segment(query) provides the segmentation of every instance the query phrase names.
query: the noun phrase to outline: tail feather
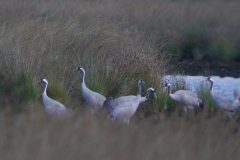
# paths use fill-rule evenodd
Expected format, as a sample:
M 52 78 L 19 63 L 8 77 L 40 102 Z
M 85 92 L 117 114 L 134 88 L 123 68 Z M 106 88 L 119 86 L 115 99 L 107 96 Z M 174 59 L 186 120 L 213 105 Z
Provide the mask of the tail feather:
M 111 102 L 113 99 L 113 98 L 109 96 L 109 97 L 106 98 L 103 104 L 103 110 L 110 110 L 111 106 Z
M 203 97 L 200 95 L 198 95 L 199 102 L 199 106 L 203 109 L 204 108 L 204 104 Z

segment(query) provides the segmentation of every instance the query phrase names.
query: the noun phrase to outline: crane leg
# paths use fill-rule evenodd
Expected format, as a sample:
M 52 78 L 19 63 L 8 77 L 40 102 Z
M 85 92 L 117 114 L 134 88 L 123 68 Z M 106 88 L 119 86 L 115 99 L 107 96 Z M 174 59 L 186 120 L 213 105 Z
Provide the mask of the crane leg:
M 189 110 L 190 109 L 192 109 L 194 108 L 190 105 L 188 105 Z
M 123 123 L 125 123 L 129 124 L 129 119 L 123 119 Z
M 183 106 L 185 112 L 187 113 L 187 107 L 185 106 Z
M 95 111 L 92 107 L 91 110 L 91 114 L 94 114 Z

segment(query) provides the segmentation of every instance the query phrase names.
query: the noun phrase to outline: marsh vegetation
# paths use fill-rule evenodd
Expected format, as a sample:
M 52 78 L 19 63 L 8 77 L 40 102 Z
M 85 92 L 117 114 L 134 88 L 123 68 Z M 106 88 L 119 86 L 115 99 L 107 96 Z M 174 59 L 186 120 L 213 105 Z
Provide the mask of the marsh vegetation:
M 0 154 L 1 159 L 114 159 L 153 159 L 159 158 L 177 159 L 235 159 L 239 158 L 239 144 L 238 119 L 230 120 L 217 111 L 208 93 L 208 87 L 205 83 L 195 87 L 196 91 L 203 96 L 206 105 L 203 112 L 197 108 L 186 115 L 182 110 L 182 106 L 168 98 L 163 90 L 163 77 L 167 74 L 178 74 L 182 65 L 181 60 L 201 61 L 212 61 L 226 65 L 240 61 L 239 45 L 240 37 L 239 32 L 240 24 L 239 20 L 240 14 L 239 6 L 240 2 L 219 0 L 205 1 L 191 1 L 123 0 L 119 1 L 113 0 L 68 1 L 60 0 L 40 1 L 36 0 L 8 1 L 2 0 L 0 8 L 0 114 Z M 88 106 L 81 95 L 80 86 L 81 73 L 72 71 L 79 66 L 83 66 L 86 72 L 85 82 L 90 89 L 100 93 L 105 96 L 109 95 L 115 98 L 122 95 L 137 94 L 137 81 L 142 78 L 146 84 L 142 86 L 142 94 L 149 87 L 154 87 L 158 96 L 157 100 L 151 95 L 150 100 L 140 105 L 136 113 L 132 118 L 128 126 L 118 123 L 114 124 L 107 122 L 101 113 L 93 116 L 89 114 Z M 42 78 L 47 78 L 49 85 L 47 90 L 48 96 L 59 101 L 76 113 L 74 118 L 65 121 L 52 119 L 45 114 L 41 98 L 43 85 L 36 82 Z M 173 84 L 173 91 L 180 89 L 189 89 L 184 80 L 175 80 Z M 163 109 L 166 103 L 169 109 Z

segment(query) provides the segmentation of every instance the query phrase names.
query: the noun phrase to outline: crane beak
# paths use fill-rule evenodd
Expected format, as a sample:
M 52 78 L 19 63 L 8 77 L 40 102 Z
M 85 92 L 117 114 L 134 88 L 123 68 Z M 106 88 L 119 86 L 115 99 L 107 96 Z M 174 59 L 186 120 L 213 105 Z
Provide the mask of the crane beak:
M 77 68 L 72 71 L 78 71 L 78 68 Z
M 41 81 L 42 80 L 38 80 L 37 82 L 36 80 L 36 83 L 40 83 Z
M 156 91 L 155 93 L 154 91 L 154 95 L 157 100 L 157 98 Z

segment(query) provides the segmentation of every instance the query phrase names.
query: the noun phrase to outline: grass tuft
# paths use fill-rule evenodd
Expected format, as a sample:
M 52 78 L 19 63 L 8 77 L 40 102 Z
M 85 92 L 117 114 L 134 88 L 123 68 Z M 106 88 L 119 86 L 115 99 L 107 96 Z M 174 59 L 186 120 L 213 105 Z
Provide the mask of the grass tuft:
M 37 98 L 37 90 L 35 84 L 32 80 L 32 76 L 28 76 L 24 73 L 21 73 L 18 78 L 10 79 L 9 79 L 7 83 L 8 83 L 6 89 L 5 87 L 5 91 L 9 93 L 11 95 L 11 99 L 14 101 L 25 102 L 27 102 L 31 100 L 36 100 Z
M 204 101 L 204 108 L 207 110 L 212 110 L 210 111 L 216 110 L 216 107 L 212 99 L 211 98 L 210 94 L 209 90 L 210 92 L 210 87 L 209 83 L 206 83 L 206 81 L 202 81 L 202 82 L 196 84 L 195 89 L 197 93 L 198 94 L 202 96 Z
M 50 83 L 48 86 L 47 91 L 47 95 L 51 98 L 56 100 L 62 103 L 63 104 L 65 104 L 68 100 L 68 94 L 65 92 L 64 87 L 57 85 L 59 84 L 54 83 Z

